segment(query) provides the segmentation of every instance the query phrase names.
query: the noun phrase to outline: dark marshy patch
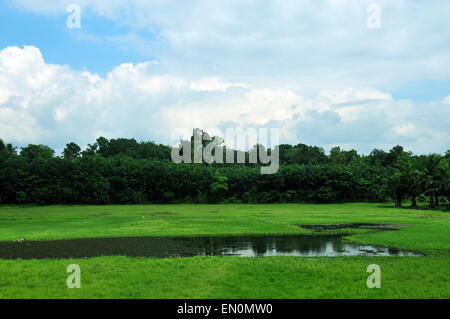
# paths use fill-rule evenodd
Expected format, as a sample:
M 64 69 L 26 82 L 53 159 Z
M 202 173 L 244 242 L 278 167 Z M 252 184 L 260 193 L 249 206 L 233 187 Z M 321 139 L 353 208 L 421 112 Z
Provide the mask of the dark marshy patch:
M 446 219 L 450 218 L 450 216 L 419 216 L 420 218 L 429 219 Z
M 153 257 L 157 258 L 176 257 L 209 256 L 269 257 L 274 256 L 328 257 L 347 256 L 415 256 L 419 254 L 389 248 L 343 242 L 340 236 L 319 236 L 288 235 L 284 236 L 231 236 L 187 237 L 133 237 L 72 239 L 45 241 L 0 242 L 0 258 L 6 259 L 83 258 L 106 256 Z
M 163 215 L 161 216 L 170 215 L 174 215 L 174 213 L 173 212 L 163 211 L 158 211 L 156 212 L 147 212 L 143 213 L 144 215 L 155 216 L 159 216 Z
M 91 214 L 87 216 L 90 217 L 99 217 L 108 216 L 112 214 L 108 212 L 101 212 L 103 213 Z
M 297 226 L 317 232 L 333 230 L 350 229 L 363 229 L 368 230 L 391 231 L 395 231 L 400 230 L 399 225 L 380 224 L 368 223 L 349 223 L 345 224 L 320 224 L 300 225 Z

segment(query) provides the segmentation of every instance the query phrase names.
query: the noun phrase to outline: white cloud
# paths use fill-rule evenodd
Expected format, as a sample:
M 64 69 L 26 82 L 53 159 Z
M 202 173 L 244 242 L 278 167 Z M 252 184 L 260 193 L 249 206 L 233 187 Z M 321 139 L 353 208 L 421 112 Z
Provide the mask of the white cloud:
M 163 66 L 179 71 L 179 77 L 216 64 L 222 72 L 221 76 L 228 79 L 237 77 L 244 82 L 278 89 L 294 87 L 317 92 L 325 88 L 344 89 L 351 87 L 375 87 L 382 89 L 401 86 L 407 81 L 436 80 L 447 79 L 450 72 L 450 44 L 447 40 L 450 36 L 450 4 L 439 0 L 432 0 L 422 3 L 405 0 L 380 0 L 374 1 L 382 8 L 381 29 L 371 30 L 366 27 L 367 8 L 374 0 L 355 1 L 351 0 L 268 0 L 261 4 L 260 0 L 200 1 L 181 2 L 177 0 L 157 1 L 127 0 L 76 0 L 82 8 L 82 18 L 92 14 L 108 19 L 121 26 L 127 26 L 133 31 L 126 35 L 108 35 L 103 39 L 157 56 Z M 16 5 L 26 9 L 47 14 L 67 15 L 65 8 L 74 0 L 13 0 Z M 150 38 L 140 35 L 140 31 L 152 34 Z M 205 78 L 211 75 L 201 74 Z
M 368 100 L 388 100 L 392 99 L 391 94 L 385 93 L 372 89 L 365 88 L 363 89 L 358 89 L 350 88 L 345 90 L 335 91 L 325 90 L 321 92 L 321 96 L 327 99 L 330 103 L 337 104 L 353 102 Z
M 447 97 L 443 99 L 441 103 L 446 105 L 450 105 L 450 95 L 448 96 Z
M 0 138 L 6 141 L 12 141 L 18 143 L 28 143 L 31 141 L 36 141 L 42 138 L 43 134 L 42 130 L 36 122 L 32 115 L 27 112 L 23 110 L 6 107 L 0 107 Z
M 398 126 L 394 126 L 392 130 L 397 134 L 399 135 L 406 136 L 411 136 L 415 134 L 416 133 L 416 129 L 415 125 L 411 124 L 405 124 L 407 125 Z
M 190 87 L 192 89 L 198 91 L 220 91 L 225 92 L 228 88 L 233 87 L 246 87 L 246 85 L 242 83 L 234 83 L 224 82 L 222 77 L 209 77 L 207 78 L 203 78 L 196 81 L 191 82 Z
M 109 138 L 125 137 L 169 143 L 172 131 L 179 127 L 191 128 L 200 124 L 203 128 L 216 127 L 281 127 L 281 142 L 297 143 L 301 142 L 328 147 L 337 144 L 354 147 L 366 153 L 375 147 L 387 148 L 399 143 L 417 152 L 442 152 L 447 149 L 450 138 L 450 109 L 441 102 L 422 104 L 407 100 L 394 100 L 390 94 L 369 88 L 328 89 L 316 96 L 305 98 L 298 89 L 261 87 L 251 83 L 244 85 L 222 78 L 189 78 L 161 72 L 155 62 L 129 63 L 118 65 L 104 77 L 85 71 L 79 72 L 68 67 L 45 63 L 40 50 L 34 47 L 7 47 L 0 52 L 0 137 L 9 142 L 18 143 L 44 143 L 60 150 L 70 140 L 86 146 L 101 134 Z
M 8 100 L 9 96 L 9 90 L 5 87 L 0 87 L 0 105 L 4 103 Z

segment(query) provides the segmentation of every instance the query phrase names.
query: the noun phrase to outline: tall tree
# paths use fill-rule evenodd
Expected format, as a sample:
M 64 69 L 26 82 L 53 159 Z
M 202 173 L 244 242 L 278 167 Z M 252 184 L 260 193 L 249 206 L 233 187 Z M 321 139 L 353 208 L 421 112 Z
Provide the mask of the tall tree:
M 52 158 L 54 155 L 54 150 L 49 147 L 45 145 L 38 145 L 30 144 L 26 147 L 22 147 L 20 154 L 26 161 L 31 162 L 35 159 L 37 158 L 46 160 Z
M 68 143 L 63 151 L 63 157 L 66 159 L 72 159 L 80 157 L 81 152 L 81 148 L 75 143 L 71 142 L 72 143 Z
M 425 192 L 429 197 L 429 206 L 434 207 L 439 205 L 439 201 L 436 202 L 438 192 L 440 187 L 438 166 L 441 159 L 441 156 L 437 154 L 429 154 L 425 159 L 423 170 L 424 171 L 425 187 Z

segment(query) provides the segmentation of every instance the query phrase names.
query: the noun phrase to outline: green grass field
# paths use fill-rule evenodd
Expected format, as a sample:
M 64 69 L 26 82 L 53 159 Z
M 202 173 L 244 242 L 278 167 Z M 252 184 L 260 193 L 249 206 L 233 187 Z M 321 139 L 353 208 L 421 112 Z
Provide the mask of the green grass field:
M 0 206 L 0 241 L 11 241 L 23 238 L 34 240 L 101 237 L 183 235 L 308 234 L 313 232 L 297 226 L 303 224 L 369 223 L 401 224 L 400 231 L 382 232 L 352 229 L 338 230 L 347 235 L 346 240 L 423 252 L 424 257 L 341 257 L 335 258 L 275 257 L 253 258 L 231 257 L 152 258 L 104 257 L 86 259 L 54 260 L 0 260 L 0 298 L 450 298 L 450 213 L 428 210 L 393 209 L 387 204 L 355 203 L 322 205 L 295 204 L 251 205 L 158 205 L 102 206 L 46 206 L 40 207 Z M 82 274 L 82 288 L 69 290 L 66 285 L 66 266 L 73 263 L 80 265 Z M 369 289 L 366 285 L 368 264 L 379 264 L 382 271 L 382 284 L 380 289 Z

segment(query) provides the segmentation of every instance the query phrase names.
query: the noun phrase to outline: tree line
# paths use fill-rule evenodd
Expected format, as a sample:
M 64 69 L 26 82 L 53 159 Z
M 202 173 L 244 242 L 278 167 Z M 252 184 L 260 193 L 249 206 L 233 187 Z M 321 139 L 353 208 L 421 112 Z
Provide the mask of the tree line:
M 335 146 L 327 155 L 322 148 L 303 144 L 293 145 L 283 144 L 278 146 L 280 167 L 277 173 L 272 175 L 261 175 L 259 163 L 223 164 L 176 164 L 171 161 L 171 148 L 165 145 L 122 138 L 108 140 L 102 136 L 83 150 L 75 143 L 68 143 L 61 156 L 56 156 L 54 150 L 47 146 L 30 144 L 19 149 L 0 140 L 0 204 L 73 204 L 178 203 L 252 203 L 307 202 L 321 203 L 363 201 L 380 201 L 393 200 L 398 208 L 407 200 L 412 207 L 417 207 L 419 202 L 426 202 L 431 208 L 450 204 L 450 150 L 443 154 L 414 155 L 398 145 L 387 151 L 375 149 L 368 155 L 362 155 L 353 150 L 347 151 Z

